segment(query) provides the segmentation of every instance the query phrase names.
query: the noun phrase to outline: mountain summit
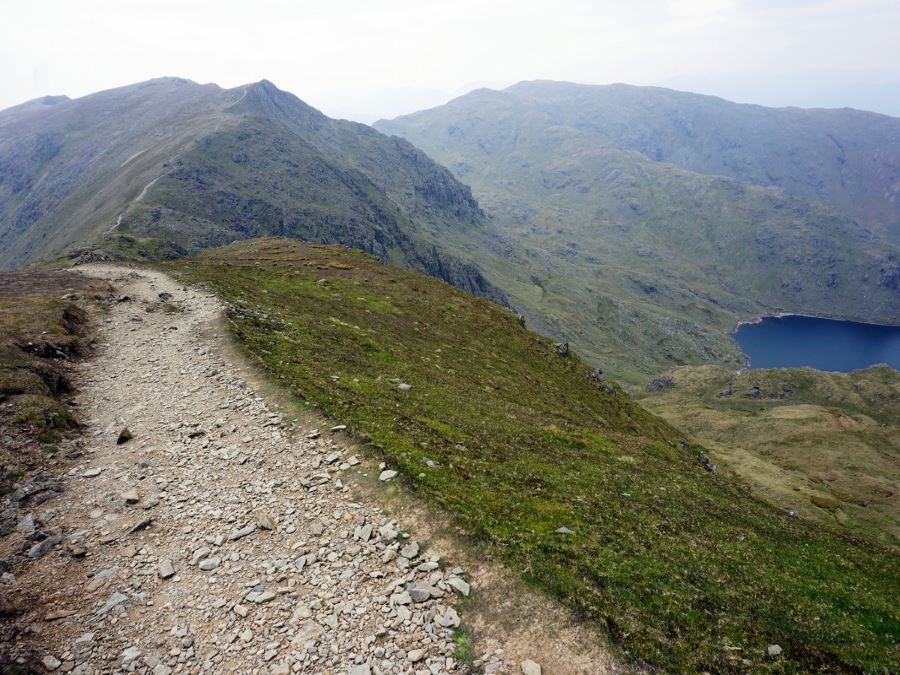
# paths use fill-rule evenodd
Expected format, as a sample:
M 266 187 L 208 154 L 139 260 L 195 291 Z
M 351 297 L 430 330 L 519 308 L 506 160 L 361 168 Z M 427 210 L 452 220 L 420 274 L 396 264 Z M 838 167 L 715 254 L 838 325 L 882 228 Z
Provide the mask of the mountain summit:
M 0 267 L 9 268 L 59 254 L 178 257 L 241 239 L 266 235 L 277 235 L 357 247 L 387 261 L 433 273 L 465 289 L 500 300 L 504 298 L 474 267 L 445 252 L 441 240 L 478 235 L 485 219 L 469 189 L 405 140 L 387 137 L 367 126 L 330 118 L 266 80 L 228 90 L 176 78 L 163 78 L 52 104 L 28 104 L 0 113 Z

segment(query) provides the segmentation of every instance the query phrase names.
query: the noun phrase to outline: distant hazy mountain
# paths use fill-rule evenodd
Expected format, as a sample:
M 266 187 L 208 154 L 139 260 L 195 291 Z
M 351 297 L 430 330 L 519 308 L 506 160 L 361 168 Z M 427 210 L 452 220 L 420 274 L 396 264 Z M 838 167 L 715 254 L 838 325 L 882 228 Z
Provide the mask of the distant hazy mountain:
M 595 87 L 552 82 L 524 82 L 507 89 L 509 93 L 552 109 L 554 122 L 592 133 L 617 147 L 637 151 L 654 160 L 671 163 L 701 173 L 727 176 L 758 185 L 780 187 L 801 196 L 823 201 L 866 224 L 900 225 L 900 119 L 848 109 L 814 110 L 738 105 L 718 98 L 662 89 L 618 85 Z
M 530 81 L 501 91 L 479 90 L 437 108 L 375 124 L 380 130 L 407 138 L 471 185 L 511 258 L 525 258 L 527 266 L 491 266 L 490 277 L 509 292 L 514 303 L 546 330 L 574 342 L 581 351 L 621 375 L 638 378 L 664 362 L 737 361 L 738 353 L 725 335 L 737 317 L 780 310 L 900 323 L 900 254 L 886 239 L 899 233 L 900 206 L 900 119 L 849 110 L 770 109 L 668 90 L 621 85 L 592 86 Z
M 387 261 L 426 271 L 473 292 L 501 298 L 474 266 L 448 254 L 439 240 L 478 237 L 484 218 L 469 189 L 405 140 L 387 137 L 365 125 L 331 119 L 266 81 L 229 90 L 170 77 L 98 93 L 81 99 L 45 98 L 0 112 L 0 268 L 11 268 L 65 252 L 91 255 L 94 249 L 130 256 L 161 257 L 181 256 L 239 239 L 276 234 L 317 242 L 339 243 L 369 251 Z
M 53 96 L 52 94 L 27 101 L 23 103 L 6 109 L 0 110 L 0 122 L 19 117 L 35 112 L 40 111 L 52 106 L 69 101 L 69 97 L 64 95 Z

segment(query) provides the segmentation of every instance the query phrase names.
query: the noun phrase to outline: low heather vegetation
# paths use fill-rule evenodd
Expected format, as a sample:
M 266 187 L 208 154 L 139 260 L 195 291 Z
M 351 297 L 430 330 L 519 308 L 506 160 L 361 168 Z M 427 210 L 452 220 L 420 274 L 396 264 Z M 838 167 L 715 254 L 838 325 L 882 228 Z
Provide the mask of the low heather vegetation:
M 447 509 L 464 535 L 487 543 L 518 574 L 568 604 L 588 621 L 604 624 L 626 658 L 676 671 L 888 671 L 900 668 L 896 647 L 900 627 L 895 600 L 900 591 L 896 553 L 875 543 L 827 530 L 776 510 L 727 477 L 716 478 L 696 461 L 700 449 L 683 443 L 675 429 L 631 401 L 620 388 L 523 326 L 508 311 L 420 274 L 391 268 L 357 252 L 280 240 L 261 240 L 230 246 L 170 267 L 186 280 L 206 282 L 228 302 L 231 325 L 240 342 L 303 400 L 345 424 L 401 473 L 410 489 Z M 779 645 L 781 654 L 770 655 L 769 645 Z

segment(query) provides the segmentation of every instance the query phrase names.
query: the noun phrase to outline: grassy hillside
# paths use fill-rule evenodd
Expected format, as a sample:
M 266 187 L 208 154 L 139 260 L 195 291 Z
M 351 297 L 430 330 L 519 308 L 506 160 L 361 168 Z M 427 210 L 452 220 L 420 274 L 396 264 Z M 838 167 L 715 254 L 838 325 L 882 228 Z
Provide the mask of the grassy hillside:
M 469 189 L 405 140 L 389 138 L 367 126 L 329 118 L 266 81 L 228 90 L 169 77 L 49 105 L 28 104 L 0 113 L 0 268 L 18 266 L 65 252 L 75 258 L 168 258 L 192 254 L 205 248 L 255 236 L 280 235 L 358 247 L 383 259 L 436 275 L 469 291 L 503 301 L 503 293 L 490 285 L 471 262 L 453 255 L 480 243 L 484 217 Z
M 657 92 L 638 90 L 631 98 L 643 101 L 646 109 L 617 108 L 616 99 L 597 109 L 554 88 L 541 99 L 529 87 L 519 86 L 503 91 L 479 90 L 441 107 L 377 124 L 378 129 L 405 137 L 443 163 L 470 185 L 489 216 L 503 260 L 484 256 L 481 265 L 537 329 L 573 343 L 579 352 L 626 381 L 639 382 L 676 363 L 738 365 L 741 356 L 727 334 L 738 319 L 780 310 L 889 323 L 900 322 L 900 252 L 871 229 L 823 203 L 810 201 L 801 193 L 693 171 L 655 159 L 677 162 L 678 156 L 642 154 L 614 122 L 629 123 L 650 138 L 668 139 L 672 113 L 656 100 Z M 714 113 L 704 108 L 707 99 L 698 96 L 696 117 L 709 123 L 709 129 L 694 129 L 690 138 L 715 138 Z M 813 161 L 802 144 L 794 149 L 804 162 Z M 738 151 L 729 146 L 718 153 L 707 147 L 709 158 Z
M 30 272 L 26 273 L 0 273 L 0 438 L 0 459 L 3 469 L 0 479 L 0 495 L 8 492 L 12 483 L 40 464 L 41 457 L 58 450 L 56 443 L 77 427 L 77 418 L 65 398 L 73 391 L 66 360 L 83 354 L 88 346 L 90 328 L 86 305 L 97 298 L 106 297 L 110 291 L 108 285 L 70 272 L 49 273 Z M 6 518 L 1 518 L 0 528 L 7 526 Z
M 858 532 L 897 545 L 900 540 L 900 373 L 888 367 L 875 367 L 848 373 L 825 373 L 808 368 L 796 369 L 753 370 L 739 375 L 714 367 L 681 367 L 655 380 L 640 403 L 685 431 L 710 449 L 713 459 L 753 484 L 754 490 L 778 506 L 798 512 L 802 516 Z
M 570 605 L 586 619 L 604 625 L 627 657 L 674 671 L 769 672 L 824 670 L 896 670 L 900 665 L 896 646 L 900 625 L 895 602 L 900 586 L 895 551 L 790 517 L 753 497 L 739 484 L 705 471 L 697 460 L 698 448 L 682 445 L 677 431 L 630 400 L 618 387 L 520 324 L 510 312 L 419 274 L 388 267 L 359 252 L 271 239 L 232 245 L 171 266 L 187 280 L 207 283 L 227 301 L 232 329 L 243 345 L 301 398 L 350 428 L 400 471 L 410 489 L 445 508 L 466 535 L 487 543 L 516 573 Z M 779 657 L 766 654 L 770 643 L 785 649 Z

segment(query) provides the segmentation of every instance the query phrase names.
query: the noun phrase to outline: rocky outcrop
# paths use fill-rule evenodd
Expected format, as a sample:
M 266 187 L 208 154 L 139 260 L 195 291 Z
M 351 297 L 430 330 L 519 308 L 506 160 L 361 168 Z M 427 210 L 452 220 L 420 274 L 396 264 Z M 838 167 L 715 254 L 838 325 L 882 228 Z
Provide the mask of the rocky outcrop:
M 416 257 L 413 267 L 442 280 L 456 287 L 478 296 L 486 298 L 504 306 L 508 306 L 508 299 L 505 293 L 485 278 L 480 269 L 473 263 L 465 262 L 451 255 L 441 254 L 436 247 L 432 246 Z
M 675 388 L 676 384 L 672 377 L 664 375 L 656 378 L 646 385 L 646 391 L 649 393 L 658 392 Z

